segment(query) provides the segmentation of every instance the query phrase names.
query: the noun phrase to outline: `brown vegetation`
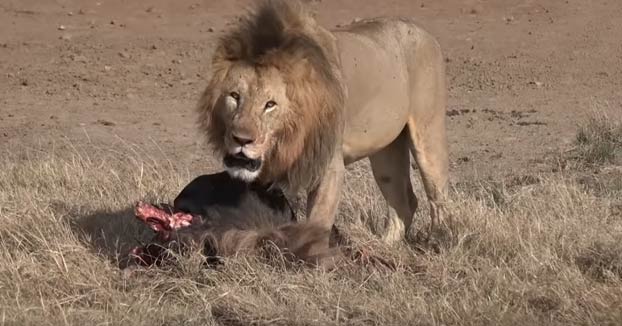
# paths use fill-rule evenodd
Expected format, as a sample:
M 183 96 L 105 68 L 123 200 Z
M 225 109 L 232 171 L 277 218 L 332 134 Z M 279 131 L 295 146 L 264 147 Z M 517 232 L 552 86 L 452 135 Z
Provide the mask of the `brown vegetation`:
M 438 254 L 426 252 L 403 243 L 391 248 L 383 245 L 363 226 L 375 217 L 383 215 L 382 202 L 365 165 L 359 164 L 350 169 L 340 221 L 354 243 L 399 262 L 395 272 L 352 265 L 329 272 L 311 268 L 293 268 L 285 262 L 241 257 L 226 258 L 224 267 L 216 270 L 202 269 L 199 254 L 181 257 L 176 268 L 148 269 L 134 274 L 128 280 L 116 266 L 117 254 L 135 243 L 134 237 L 146 239 L 150 233 L 133 219 L 131 204 L 141 198 L 164 201 L 173 196 L 188 179 L 184 172 L 159 164 L 157 159 L 137 159 L 145 153 L 129 154 L 123 158 L 104 150 L 86 155 L 77 147 L 71 157 L 48 154 L 33 154 L 22 157 L 7 155 L 0 164 L 0 233 L 2 265 L 0 276 L 2 295 L 0 299 L 4 319 L 22 324 L 74 324 L 97 323 L 158 325 L 179 323 L 225 325 L 260 324 L 302 325 L 343 323 L 353 325 L 393 324 L 450 325 L 489 324 L 616 324 L 622 315 L 622 219 L 619 196 L 606 192 L 597 195 L 573 181 L 573 175 L 566 172 L 532 178 L 530 182 L 507 182 L 501 191 L 495 186 L 461 186 L 454 188 L 452 209 L 456 237 Z

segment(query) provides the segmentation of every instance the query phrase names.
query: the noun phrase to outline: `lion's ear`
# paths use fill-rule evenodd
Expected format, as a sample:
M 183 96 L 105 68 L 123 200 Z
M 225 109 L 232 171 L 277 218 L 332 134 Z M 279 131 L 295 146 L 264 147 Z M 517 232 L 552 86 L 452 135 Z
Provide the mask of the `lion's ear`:
M 314 76 L 314 71 L 313 67 L 310 62 L 307 58 L 300 57 L 295 60 L 288 60 L 289 62 L 284 67 L 287 71 L 288 78 L 294 81 L 307 81 Z
M 245 50 L 243 43 L 238 39 L 232 38 L 226 41 L 221 40 L 218 45 L 213 54 L 212 59 L 212 64 L 217 66 L 221 66 L 224 64 L 239 60 L 243 57 L 243 54 Z

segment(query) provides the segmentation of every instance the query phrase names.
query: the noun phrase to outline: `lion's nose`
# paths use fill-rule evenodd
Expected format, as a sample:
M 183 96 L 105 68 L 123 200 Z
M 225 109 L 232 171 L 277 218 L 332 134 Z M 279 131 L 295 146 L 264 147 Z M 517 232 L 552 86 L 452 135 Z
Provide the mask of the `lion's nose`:
M 254 141 L 253 137 L 249 135 L 241 134 L 233 134 L 232 137 L 235 142 L 241 146 L 244 146 L 253 143 Z

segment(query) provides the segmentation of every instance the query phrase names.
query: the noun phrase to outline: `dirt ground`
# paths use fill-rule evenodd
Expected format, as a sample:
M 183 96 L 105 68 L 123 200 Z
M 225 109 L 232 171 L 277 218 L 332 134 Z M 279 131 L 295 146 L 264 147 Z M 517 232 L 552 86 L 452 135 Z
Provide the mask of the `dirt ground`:
M 334 0 L 312 1 L 324 26 L 344 25 L 358 18 L 395 15 L 414 17 L 439 40 L 446 57 L 449 86 L 448 128 L 451 158 L 451 183 L 457 185 L 483 181 L 533 180 L 502 202 L 494 196 L 510 196 L 491 192 L 492 205 L 464 187 L 456 186 L 456 215 L 464 217 L 461 237 L 453 249 L 442 255 L 414 255 L 406 245 L 396 250 L 413 270 L 424 264 L 428 272 L 400 274 L 394 278 L 362 273 L 342 279 L 323 274 L 287 273 L 234 260 L 232 270 L 247 274 L 210 276 L 188 269 L 163 275 L 153 274 L 134 283 L 120 279 L 116 266 L 92 251 L 63 219 L 92 220 L 92 239 L 104 231 L 115 235 L 114 219 L 131 217 L 130 203 L 148 193 L 152 198 L 173 195 L 191 176 L 219 169 L 197 132 L 194 107 L 210 76 L 209 63 L 215 39 L 252 1 L 126 0 L 77 1 L 1 0 L 0 9 L 0 169 L 1 260 L 13 262 L 0 268 L 0 308 L 2 315 L 39 325 L 28 311 L 53 324 L 98 320 L 114 324 L 137 312 L 136 324 L 151 325 L 152 317 L 168 325 L 192 315 L 198 325 L 209 311 L 223 325 L 264 324 L 300 321 L 299 325 L 347 323 L 348 318 L 360 318 L 356 324 L 383 324 L 423 317 L 421 324 L 517 324 L 530 320 L 537 324 L 588 324 L 599 321 L 613 325 L 622 315 L 622 259 L 620 255 L 622 178 L 619 165 L 603 169 L 617 172 L 618 184 L 597 179 L 597 187 L 608 187 L 605 195 L 579 187 L 574 182 L 592 170 L 580 171 L 566 179 L 549 160 L 576 146 L 577 129 L 592 115 L 605 113 L 619 121 L 622 115 L 622 2 L 610 0 L 495 0 Z M 368 170 L 355 168 L 348 175 L 357 180 L 346 187 L 341 215 L 351 217 L 363 211 L 381 213 Z M 138 229 L 135 224 L 123 231 L 129 240 Z M 396 312 L 390 299 L 409 308 Z M 118 255 L 116 243 L 103 249 Z M 37 161 L 32 153 L 52 156 Z M 140 160 L 144 152 L 150 154 L 144 165 Z M 284 282 L 277 289 L 267 281 Z M 402 283 L 415 284 L 406 293 Z M 229 315 L 244 316 L 232 323 Z M 422 193 L 418 177 L 414 187 Z
M 209 75 L 209 62 L 213 41 L 235 16 L 242 13 L 249 1 L 62 1 L 4 0 L 0 5 L 0 146 L 31 146 L 39 148 L 55 143 L 55 148 L 63 149 L 58 139 L 68 139 L 74 143 L 113 144 L 124 141 L 154 148 L 176 158 L 179 164 L 204 169 L 206 155 L 194 124 L 195 118 L 193 109 Z M 512 0 L 494 1 L 349 0 L 315 2 L 320 21 L 328 26 L 347 23 L 358 17 L 401 15 L 414 17 L 440 41 L 447 59 L 450 94 L 448 113 L 453 182 L 469 176 L 482 177 L 538 171 L 542 155 L 565 149 L 573 139 L 577 124 L 595 110 L 621 112 L 622 66 L 622 4 L 614 1 L 547 1 Z

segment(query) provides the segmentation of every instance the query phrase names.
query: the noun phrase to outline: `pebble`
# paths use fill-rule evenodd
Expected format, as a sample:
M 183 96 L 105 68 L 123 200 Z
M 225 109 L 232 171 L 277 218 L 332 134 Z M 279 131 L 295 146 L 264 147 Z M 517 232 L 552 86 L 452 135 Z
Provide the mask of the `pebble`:
M 114 126 L 117 124 L 111 121 L 102 119 L 99 119 L 95 122 L 98 124 L 100 124 L 106 126 Z
M 64 30 L 67 28 L 63 25 L 59 25 L 58 28 L 58 30 Z
M 72 56 L 72 60 L 76 62 L 80 62 L 84 63 L 88 61 L 86 57 L 82 55 L 74 55 L 76 56 Z

